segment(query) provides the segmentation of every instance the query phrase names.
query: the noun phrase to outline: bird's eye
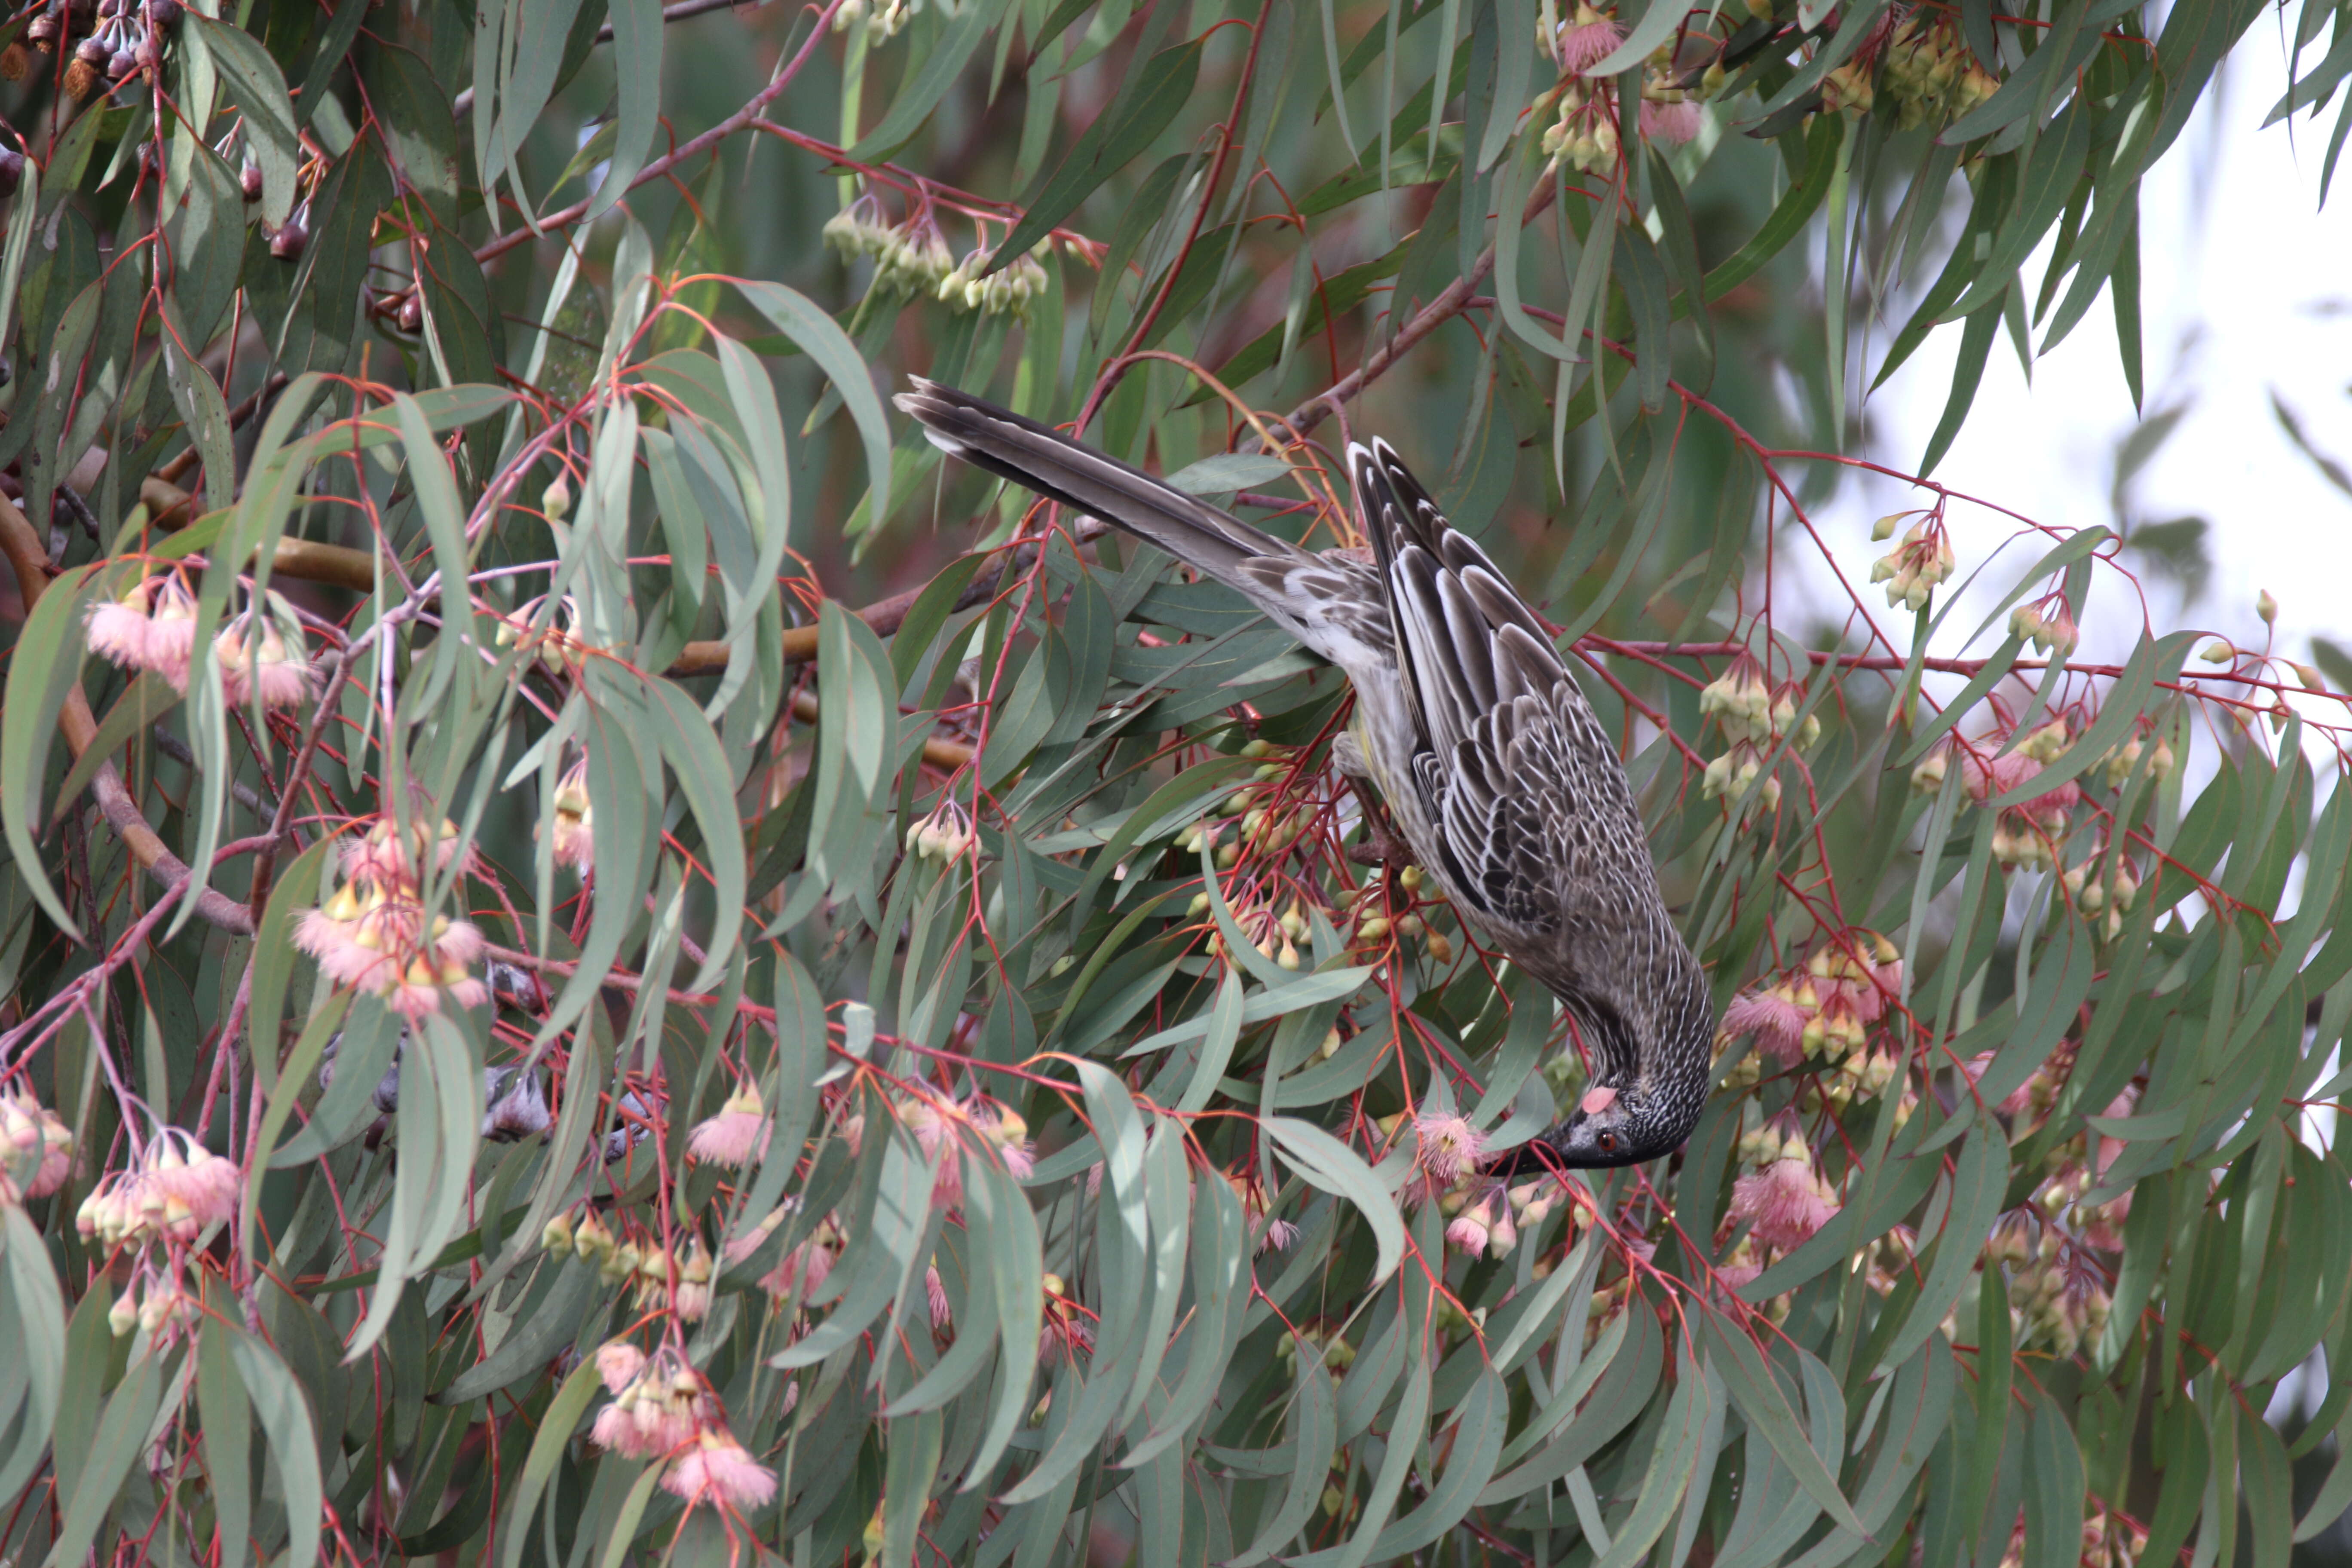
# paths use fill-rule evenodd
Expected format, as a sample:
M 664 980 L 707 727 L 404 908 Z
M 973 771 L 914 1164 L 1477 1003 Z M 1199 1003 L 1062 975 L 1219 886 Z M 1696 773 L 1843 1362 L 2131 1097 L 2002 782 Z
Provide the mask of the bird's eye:
M 1604 1131 L 1599 1134 L 1597 1141 L 1599 1148 L 1604 1152 L 1612 1152 L 1616 1144 L 1616 1138 L 1612 1132 Z

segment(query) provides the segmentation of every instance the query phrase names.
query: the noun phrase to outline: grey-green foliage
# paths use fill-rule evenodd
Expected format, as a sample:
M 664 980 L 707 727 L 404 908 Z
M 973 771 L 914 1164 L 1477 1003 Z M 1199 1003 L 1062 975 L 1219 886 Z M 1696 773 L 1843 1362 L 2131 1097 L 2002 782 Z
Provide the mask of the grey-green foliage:
M 1825 497 L 1856 389 L 1958 321 L 1961 366 L 1927 468 L 1961 426 L 1996 331 L 2046 348 L 2106 292 L 2137 385 L 2137 193 L 2258 8 L 2060 0 L 2035 16 L 1885 5 L 1561 14 L 1547 0 L 1285 5 L 873 0 L 742 18 L 633 0 L 197 10 L 152 1 L 24 17 L 0 106 L 28 148 L 0 242 L 0 340 L 13 331 L 0 532 L 19 593 L 0 743 L 0 1555 L 18 1563 L 453 1560 L 582 1568 L 675 1557 L 1043 1564 L 1485 1560 L 1605 1565 L 2281 1562 L 2344 1511 L 2338 1387 L 2287 1436 L 2263 1418 L 2284 1380 L 2347 1347 L 2352 1194 L 2313 1110 L 2341 1093 L 2352 823 L 2329 756 L 2341 704 L 2266 647 L 2183 675 L 2193 638 L 2148 627 L 2105 528 L 2043 537 L 2038 556 L 1954 561 L 1939 490 L 1888 525 L 1891 621 L 1857 596 L 1844 633 L 1794 634 L 1784 517 Z M 1336 384 L 1355 426 L 1387 429 L 1559 624 L 1634 782 L 1668 896 L 1728 1009 L 1716 1095 L 1685 1151 L 1643 1170 L 1503 1186 L 1459 1162 L 1539 1131 L 1581 1089 L 1575 1026 L 1404 872 L 1367 870 L 1361 802 L 1328 768 L 1345 688 L 1223 590 L 950 468 L 883 403 L 908 369 L 996 395 L 1295 535 L 1350 536 L 1317 437 Z M 2330 106 L 2346 15 L 2308 0 L 2286 114 Z M 1849 343 L 1864 312 L 1905 321 L 1874 369 Z M 1995 614 L 1954 620 L 1952 587 L 1977 573 Z M 1853 581 L 1874 552 L 1818 541 Z

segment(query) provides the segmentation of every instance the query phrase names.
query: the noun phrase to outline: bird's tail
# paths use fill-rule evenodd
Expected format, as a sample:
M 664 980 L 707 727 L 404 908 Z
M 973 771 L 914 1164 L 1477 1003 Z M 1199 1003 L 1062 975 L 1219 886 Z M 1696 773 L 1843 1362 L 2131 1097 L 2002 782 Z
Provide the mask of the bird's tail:
M 1297 617 L 1265 567 L 1307 563 L 1313 559 L 1304 552 L 1122 462 L 1080 445 L 1055 429 L 961 391 L 916 376 L 909 391 L 896 397 L 896 405 L 920 424 L 933 445 L 977 467 L 1129 532 L 1243 594 L 1259 607 L 1286 623 Z

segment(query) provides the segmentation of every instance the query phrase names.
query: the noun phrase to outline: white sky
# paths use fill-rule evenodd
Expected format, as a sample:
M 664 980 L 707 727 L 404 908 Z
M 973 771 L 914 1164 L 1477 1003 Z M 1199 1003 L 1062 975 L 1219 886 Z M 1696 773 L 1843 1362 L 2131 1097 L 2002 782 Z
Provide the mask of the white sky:
M 2148 410 L 2188 397 L 2194 408 L 2136 483 L 2137 514 L 2149 520 L 2195 513 L 2207 517 L 2214 567 L 2206 596 L 2182 617 L 2172 595 L 2150 588 L 2158 630 L 2189 623 L 2259 647 L 2254 596 L 2267 587 L 2280 599 L 2278 651 L 2305 659 L 2314 634 L 2352 642 L 2352 502 L 2294 447 L 2271 412 L 2273 387 L 2298 414 L 2318 447 L 2352 465 L 2352 148 L 2342 162 L 2327 208 L 2318 208 L 2319 173 L 2335 112 L 2259 130 L 2287 80 L 2275 14 L 2258 22 L 2180 139 L 2146 179 L 2142 199 L 2143 340 Z M 2026 380 L 2005 331 L 2000 335 L 1968 423 L 1934 478 L 2048 523 L 2076 527 L 2108 521 L 2113 453 L 2137 419 L 2121 374 L 2111 308 L 2105 297 Z M 1947 398 L 1960 334 L 1957 325 L 1940 329 L 1872 400 L 1873 458 L 1904 469 L 1916 467 Z M 1823 515 L 1824 531 L 1848 569 L 1863 574 L 1880 550 L 1867 542 L 1869 519 L 1913 503 L 1911 489 L 1876 481 L 1848 488 Z M 1964 574 L 2013 528 L 2004 521 L 1954 509 L 1954 538 Z M 2100 605 L 2121 610 L 2112 585 L 2095 591 L 2084 647 L 2120 658 L 2137 637 L 2136 616 L 2102 636 Z M 1997 573 L 2003 592 L 2032 557 L 2017 553 L 2018 569 Z M 2038 289 L 2048 247 L 2025 272 Z

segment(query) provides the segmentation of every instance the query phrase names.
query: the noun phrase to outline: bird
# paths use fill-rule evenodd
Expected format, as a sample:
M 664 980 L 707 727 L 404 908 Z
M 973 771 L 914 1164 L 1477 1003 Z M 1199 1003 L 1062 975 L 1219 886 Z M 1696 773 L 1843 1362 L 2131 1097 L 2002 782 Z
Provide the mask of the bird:
M 1284 541 L 1037 421 L 919 376 L 894 401 L 939 448 L 971 465 L 1136 537 L 1230 589 L 1349 679 L 1355 698 L 1349 726 L 1332 744 L 1333 764 L 1356 785 L 1376 789 L 1412 858 L 1505 958 L 1549 989 L 1570 1016 L 1592 1064 L 1587 1085 L 1565 1119 L 1485 1166 L 1489 1174 L 1627 1166 L 1669 1154 L 1686 1141 L 1706 1100 L 1716 1023 L 1706 976 L 1666 908 L 1630 783 L 1613 745 L 1535 611 L 1483 550 L 1452 523 L 1385 440 L 1349 444 L 1346 458 L 1366 547 L 1315 551 Z

